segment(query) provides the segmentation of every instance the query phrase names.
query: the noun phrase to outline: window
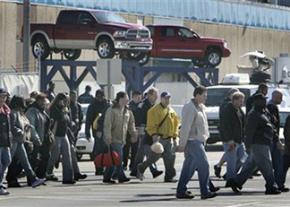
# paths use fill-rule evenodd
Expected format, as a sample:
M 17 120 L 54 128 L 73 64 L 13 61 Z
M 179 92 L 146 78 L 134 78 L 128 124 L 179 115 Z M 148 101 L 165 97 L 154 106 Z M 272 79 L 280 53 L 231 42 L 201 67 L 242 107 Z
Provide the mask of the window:
M 178 36 L 184 38 L 192 38 L 196 37 L 194 33 L 190 30 L 185 28 L 182 28 L 178 30 Z
M 78 18 L 78 24 L 90 24 L 95 22 L 95 20 L 91 15 L 90 13 L 86 12 L 81 12 Z
M 175 32 L 174 28 L 162 28 L 161 31 L 161 36 L 164 37 L 174 37 L 175 36 Z
M 116 13 L 106 12 L 93 12 L 95 13 L 91 13 L 95 16 L 99 23 L 105 23 L 109 22 L 120 23 L 126 23 L 125 19 L 119 15 L 115 14 Z
M 68 24 L 68 25 L 72 24 L 76 24 L 77 22 L 79 13 L 74 11 L 68 11 L 66 12 L 61 12 L 58 18 L 58 24 Z

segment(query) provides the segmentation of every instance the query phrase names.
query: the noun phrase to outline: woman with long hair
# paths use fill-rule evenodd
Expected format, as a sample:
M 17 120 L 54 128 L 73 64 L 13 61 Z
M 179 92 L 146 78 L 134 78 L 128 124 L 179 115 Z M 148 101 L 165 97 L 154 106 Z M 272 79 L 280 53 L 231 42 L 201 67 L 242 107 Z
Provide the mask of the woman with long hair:
M 40 139 L 32 140 L 31 133 L 31 128 L 33 127 L 26 116 L 25 113 L 26 106 L 24 98 L 19 96 L 13 96 L 10 103 L 11 111 L 10 119 L 11 127 L 11 131 L 13 136 L 12 143 L 11 154 L 12 158 L 18 161 L 24 170 L 27 177 L 27 183 L 33 187 L 36 187 L 43 184 L 46 180 L 37 178 L 30 164 L 26 150 L 32 150 L 34 145 L 41 145 Z M 17 175 L 15 175 L 15 179 L 11 178 L 8 180 L 15 183 L 8 183 L 8 187 L 21 187 L 17 180 Z M 9 171 L 13 171 L 15 170 L 9 167 L 7 178 L 9 177 L 10 173 L 14 173 Z M 25 150 L 25 144 L 28 146 Z
M 119 92 L 117 95 L 115 100 L 112 106 L 108 108 L 105 115 L 104 126 L 104 133 L 105 141 L 107 144 L 109 149 L 117 152 L 119 156 L 121 161 L 123 160 L 123 147 L 126 142 L 127 131 L 129 132 L 132 138 L 132 141 L 137 142 L 136 135 L 137 137 L 136 131 L 134 117 L 132 112 L 128 109 L 127 105 L 129 100 L 128 95 L 124 92 Z M 105 183 L 110 183 L 112 184 L 116 182 L 112 179 L 113 175 L 118 179 L 119 183 L 127 182 L 131 180 L 126 177 L 121 162 L 120 165 L 107 168 L 105 169 L 103 181 Z
M 48 164 L 47 173 L 48 178 L 53 177 L 53 169 L 56 163 L 58 162 L 60 155 L 62 156 L 63 178 L 62 184 L 75 184 L 73 173 L 70 145 L 67 135 L 67 130 L 69 126 L 70 122 L 69 111 L 67 107 L 67 96 L 63 93 L 59 93 L 55 98 L 52 103 L 50 107 L 49 114 L 50 112 L 50 117 L 53 123 L 52 126 L 52 131 L 55 136 L 55 140 L 51 152 L 51 156 Z

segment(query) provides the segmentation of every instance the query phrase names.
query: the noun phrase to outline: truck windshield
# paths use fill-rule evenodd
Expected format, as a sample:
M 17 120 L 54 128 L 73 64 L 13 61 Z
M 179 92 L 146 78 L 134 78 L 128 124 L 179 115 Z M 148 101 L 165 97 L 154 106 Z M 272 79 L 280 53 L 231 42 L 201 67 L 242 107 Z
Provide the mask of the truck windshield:
M 209 107 L 220 106 L 226 97 L 227 94 L 230 89 L 231 88 L 209 88 L 207 92 L 208 93 L 207 98 L 206 104 L 205 105 Z M 250 94 L 250 90 L 249 89 L 239 88 L 239 90 L 245 95 L 245 99 L 246 101 Z
M 110 12 L 93 12 L 94 17 L 95 16 L 99 23 L 113 22 L 118 23 L 126 23 L 125 19 L 118 15 Z

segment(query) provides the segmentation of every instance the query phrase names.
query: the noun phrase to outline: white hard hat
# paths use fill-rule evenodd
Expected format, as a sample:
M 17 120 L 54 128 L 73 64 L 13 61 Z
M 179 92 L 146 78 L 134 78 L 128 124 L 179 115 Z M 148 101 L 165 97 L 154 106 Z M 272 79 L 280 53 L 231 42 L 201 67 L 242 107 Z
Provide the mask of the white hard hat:
M 155 142 L 155 143 L 151 145 L 151 149 L 154 153 L 158 154 L 162 154 L 164 152 L 164 148 L 162 144 L 159 142 Z

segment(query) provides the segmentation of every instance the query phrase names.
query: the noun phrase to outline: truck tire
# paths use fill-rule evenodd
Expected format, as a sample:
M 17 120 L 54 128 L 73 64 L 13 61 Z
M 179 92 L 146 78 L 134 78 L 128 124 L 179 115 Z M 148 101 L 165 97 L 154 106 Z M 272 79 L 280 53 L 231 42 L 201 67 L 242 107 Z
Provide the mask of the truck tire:
M 81 54 L 81 50 L 77 49 L 67 49 L 69 50 L 64 50 L 64 55 L 67 60 L 75 60 L 79 58 Z
M 50 53 L 50 49 L 48 44 L 45 38 L 43 37 L 38 37 L 34 40 L 33 41 L 31 45 L 32 47 L 32 52 L 34 57 L 37 58 L 38 58 L 39 53 L 41 57 L 41 60 L 45 60 L 49 55 Z
M 98 56 L 103 59 L 107 59 L 112 58 L 115 56 L 115 50 L 113 42 L 108 38 L 100 38 L 102 39 L 98 40 L 97 44 L 97 48 Z
M 140 52 L 128 52 L 128 58 L 133 60 L 137 60 L 141 66 L 147 64 L 149 62 L 150 58 L 149 54 L 148 53 Z
M 204 60 L 199 58 L 193 58 L 192 61 L 193 65 L 199 67 L 204 67 L 205 65 Z
M 221 63 L 222 57 L 220 50 L 215 48 L 213 48 L 209 49 L 206 53 L 205 60 L 206 64 L 212 67 L 216 67 L 217 66 Z

